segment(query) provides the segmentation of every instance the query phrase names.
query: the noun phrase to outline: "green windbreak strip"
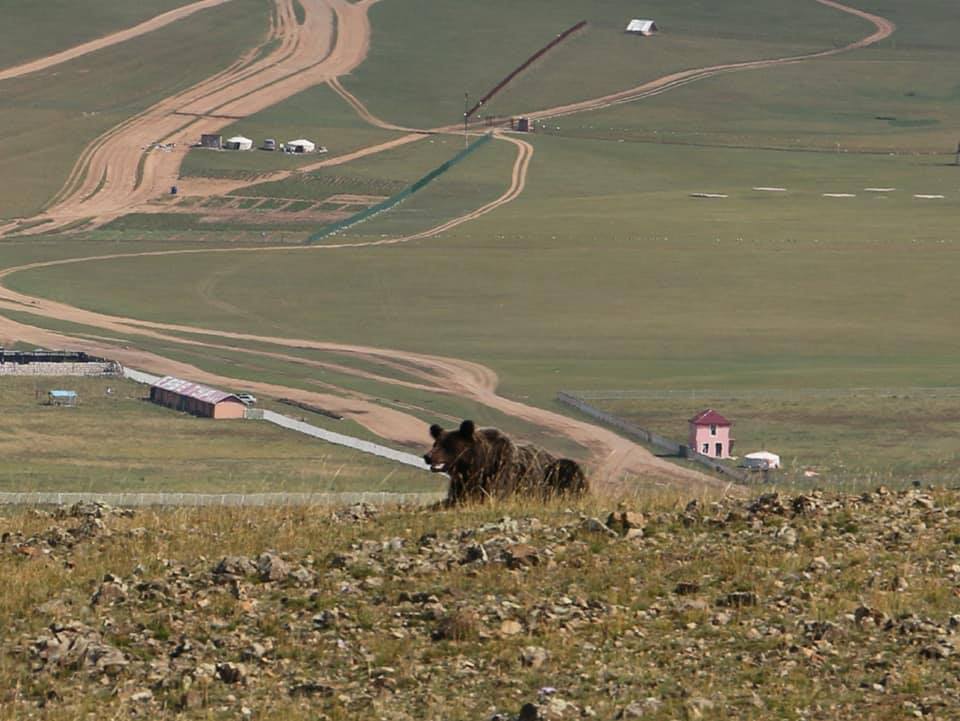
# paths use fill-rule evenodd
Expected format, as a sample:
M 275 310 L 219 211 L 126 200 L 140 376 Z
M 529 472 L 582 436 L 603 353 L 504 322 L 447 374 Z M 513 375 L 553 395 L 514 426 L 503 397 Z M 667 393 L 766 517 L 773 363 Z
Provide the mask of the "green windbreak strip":
M 488 133 L 473 142 L 454 156 L 407 187 L 390 197 L 343 220 L 330 224 L 308 237 L 304 244 L 311 244 L 365 221 L 382 212 L 389 210 L 405 200 L 466 158 L 476 150 L 491 140 L 492 134 Z

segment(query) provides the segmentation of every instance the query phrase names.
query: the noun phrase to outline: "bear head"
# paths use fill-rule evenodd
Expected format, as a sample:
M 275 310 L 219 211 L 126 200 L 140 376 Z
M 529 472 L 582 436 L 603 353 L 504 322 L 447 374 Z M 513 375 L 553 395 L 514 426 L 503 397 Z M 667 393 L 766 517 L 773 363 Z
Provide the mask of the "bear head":
M 435 442 L 429 452 L 422 457 L 432 472 L 442 472 L 451 473 L 460 470 L 471 468 L 474 464 L 475 447 L 477 443 L 477 434 L 474 422 L 470 420 L 464 420 L 458 429 L 452 431 L 448 431 L 435 424 L 430 427 L 430 433 Z

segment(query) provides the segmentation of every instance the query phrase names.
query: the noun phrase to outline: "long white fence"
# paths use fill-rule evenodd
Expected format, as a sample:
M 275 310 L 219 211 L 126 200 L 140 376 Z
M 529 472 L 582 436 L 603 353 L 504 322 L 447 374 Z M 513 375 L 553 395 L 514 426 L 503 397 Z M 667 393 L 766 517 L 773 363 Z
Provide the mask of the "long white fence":
M 325 429 L 269 410 L 259 409 L 248 409 L 244 418 L 255 420 L 262 420 L 286 429 L 294 431 L 334 444 L 351 448 L 360 452 L 380 457 L 428 472 L 429 470 L 422 458 L 416 455 L 400 451 L 375 443 Z M 161 377 L 124 367 L 123 372 L 124 377 L 139 383 L 151 385 L 158 381 Z
M 135 382 L 148 385 L 152 385 L 162 379 L 161 377 L 123 366 L 122 373 L 124 377 Z
M 355 450 L 414 467 L 426 472 L 430 472 L 423 459 L 419 456 L 397 450 L 371 442 L 327 430 L 302 421 L 298 421 L 273 411 L 257 409 L 256 414 L 249 414 L 253 418 L 259 416 L 265 421 L 281 427 L 301 433 L 335 444 L 351 448 Z

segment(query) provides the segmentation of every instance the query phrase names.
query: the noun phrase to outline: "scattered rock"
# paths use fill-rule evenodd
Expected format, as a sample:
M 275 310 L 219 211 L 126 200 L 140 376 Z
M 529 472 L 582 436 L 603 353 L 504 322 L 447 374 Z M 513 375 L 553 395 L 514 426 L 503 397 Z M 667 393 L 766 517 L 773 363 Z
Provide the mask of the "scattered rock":
M 241 578 L 253 575 L 257 573 L 257 566 L 251 559 L 241 556 L 226 556 L 220 560 L 213 570 L 214 575 L 223 578 Z
M 537 646 L 526 646 L 521 651 L 521 661 L 523 665 L 535 669 L 537 669 L 544 665 L 548 658 L 548 652 L 544 648 Z
M 581 520 L 580 529 L 586 532 L 592 533 L 596 533 L 615 538 L 618 537 L 617 533 L 606 525 L 604 522 L 597 518 L 591 517 L 585 517 Z
M 526 544 L 514 544 L 504 549 L 502 553 L 504 560 L 509 568 L 514 569 L 536 566 L 541 563 L 541 558 L 536 548 Z
M 237 663 L 225 662 L 216 665 L 216 671 L 217 675 L 224 683 L 231 684 L 245 684 L 247 680 L 247 669 L 243 664 Z
M 290 573 L 290 566 L 277 554 L 270 552 L 264 552 L 257 558 L 257 572 L 261 581 L 268 582 L 275 582 L 285 580 Z
M 717 599 L 716 604 L 722 607 L 730 607 L 737 608 L 751 606 L 756 606 L 758 603 L 758 597 L 756 593 L 748 591 L 737 591 L 726 594 Z
M 539 721 L 540 718 L 538 706 L 532 703 L 526 703 L 521 707 L 516 721 Z
M 619 535 L 629 537 L 637 537 L 643 535 L 643 530 L 646 525 L 646 519 L 644 515 L 638 512 L 624 510 L 620 510 L 611 513 L 608 517 L 606 524 L 608 527 Z
M 513 619 L 509 619 L 502 622 L 499 628 L 499 633 L 504 636 L 511 636 L 519 634 L 523 632 L 523 625 Z

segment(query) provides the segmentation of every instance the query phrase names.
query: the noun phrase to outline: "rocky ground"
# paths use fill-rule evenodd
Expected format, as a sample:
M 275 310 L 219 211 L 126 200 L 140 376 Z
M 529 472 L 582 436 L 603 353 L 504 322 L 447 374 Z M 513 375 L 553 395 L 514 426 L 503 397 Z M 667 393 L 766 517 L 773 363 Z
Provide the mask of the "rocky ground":
M 879 490 L 859 496 L 769 494 L 746 500 L 639 502 L 613 509 L 505 507 L 461 511 L 383 510 L 362 506 L 339 510 L 287 509 L 136 511 L 85 505 L 53 511 L 6 510 L 0 517 L 0 718 L 149 718 L 472 719 L 847 719 L 960 718 L 960 492 Z

